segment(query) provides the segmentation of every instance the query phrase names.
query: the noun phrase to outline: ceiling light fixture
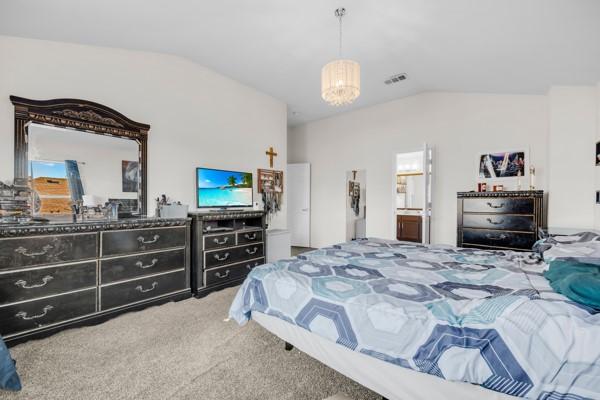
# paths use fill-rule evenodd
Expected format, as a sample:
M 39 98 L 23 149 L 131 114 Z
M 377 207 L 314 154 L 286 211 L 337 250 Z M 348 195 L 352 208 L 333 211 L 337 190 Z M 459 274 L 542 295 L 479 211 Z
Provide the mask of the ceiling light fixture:
M 345 8 L 339 8 L 335 10 L 335 15 L 339 20 L 339 59 L 330 62 L 322 68 L 321 93 L 324 100 L 331 105 L 336 106 L 351 104 L 360 94 L 360 66 L 357 62 L 342 58 L 342 19 L 346 12 Z

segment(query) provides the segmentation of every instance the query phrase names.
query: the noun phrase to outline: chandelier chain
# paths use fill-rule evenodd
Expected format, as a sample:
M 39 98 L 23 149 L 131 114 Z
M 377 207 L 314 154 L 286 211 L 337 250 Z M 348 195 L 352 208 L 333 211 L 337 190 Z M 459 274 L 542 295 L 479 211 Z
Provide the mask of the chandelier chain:
M 339 19 L 339 57 L 342 58 L 342 19 L 344 14 L 340 12 L 338 17 Z

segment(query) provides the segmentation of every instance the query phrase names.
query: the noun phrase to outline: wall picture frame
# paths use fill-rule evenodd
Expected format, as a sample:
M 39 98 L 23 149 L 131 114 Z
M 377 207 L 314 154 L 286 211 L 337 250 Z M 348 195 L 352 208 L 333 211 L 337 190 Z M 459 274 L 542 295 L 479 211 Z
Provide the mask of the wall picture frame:
M 487 184 L 489 190 L 495 185 L 502 184 L 505 190 L 518 190 L 518 182 L 521 181 L 521 189 L 528 188 L 531 164 L 529 148 L 524 148 L 510 149 L 511 148 L 494 151 L 483 151 L 478 153 L 476 159 L 476 182 L 483 182 Z
M 525 155 L 525 151 L 504 151 L 500 152 L 488 152 L 479 156 L 479 179 L 491 179 L 514 178 L 525 175 L 525 172 L 528 167 L 528 163 Z

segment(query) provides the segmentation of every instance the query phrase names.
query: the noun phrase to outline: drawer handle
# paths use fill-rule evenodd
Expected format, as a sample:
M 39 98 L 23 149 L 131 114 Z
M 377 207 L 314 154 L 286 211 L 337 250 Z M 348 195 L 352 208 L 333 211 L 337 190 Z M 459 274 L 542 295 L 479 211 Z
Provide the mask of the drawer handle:
M 54 307 L 50 305 L 48 305 L 43 308 L 43 313 L 36 315 L 28 316 L 27 312 L 21 311 L 16 314 L 15 317 L 20 318 L 24 320 L 29 320 L 38 319 L 43 317 L 47 315 L 47 313 L 53 309 Z
M 251 264 L 247 264 L 246 267 L 248 270 L 251 270 L 259 264 L 257 263 L 255 263 L 254 266 Z
M 495 225 L 500 225 L 504 223 L 504 220 L 501 220 L 496 222 L 491 219 L 492 218 L 487 218 L 487 220 L 490 224 Z
M 154 260 L 153 258 L 151 264 L 145 265 L 140 261 L 136 262 L 136 266 L 142 269 L 146 269 L 154 267 L 157 263 L 158 261 L 159 260 L 155 258 Z
M 259 248 L 255 247 L 252 249 L 254 250 L 246 249 L 246 253 L 250 255 L 253 255 L 257 253 L 258 249 Z
M 159 283 L 155 281 L 154 283 L 153 281 L 151 288 L 147 289 L 142 289 L 144 288 L 140 285 L 139 285 L 134 289 L 142 293 L 150 292 L 151 291 L 157 288 L 158 284 Z
M 52 245 L 47 245 L 42 248 L 44 250 L 39 252 L 28 253 L 27 249 L 23 247 L 19 247 L 16 249 L 14 251 L 27 257 L 36 257 L 44 255 L 48 253 L 53 247 Z
M 230 273 L 229 269 L 228 271 L 227 269 L 223 275 L 222 276 L 220 272 L 215 272 L 215 276 L 220 279 L 223 279 L 228 277 Z
M 27 285 L 27 282 L 24 280 L 19 280 L 14 284 L 24 289 L 26 289 L 39 288 L 44 286 L 50 281 L 53 279 L 53 276 L 49 275 L 42 277 L 42 282 L 41 284 Z
M 504 207 L 504 203 L 498 204 L 500 205 L 495 205 L 490 202 L 487 202 L 487 205 L 492 208 L 497 209 L 503 208 Z
M 214 238 L 213 241 L 214 243 L 218 245 L 222 245 L 227 243 L 229 239 L 229 237 L 226 237 L 222 240 L 224 241 L 219 241 L 218 238 Z
M 224 261 L 228 259 L 230 254 L 228 253 L 226 253 L 222 256 L 224 257 L 221 257 L 217 254 L 214 255 L 214 258 L 218 261 Z
M 257 234 L 256 233 L 250 234 L 249 235 L 248 233 L 243 236 L 248 240 L 255 240 L 257 238 Z
M 490 240 L 503 240 L 507 238 L 508 237 L 504 234 L 500 234 L 499 236 L 494 236 L 490 234 L 486 234 L 486 238 L 488 238 Z
M 152 240 L 148 240 L 147 242 L 143 236 L 139 236 L 137 239 L 140 243 L 141 244 L 151 244 L 155 243 L 159 240 L 160 236 L 161 235 L 155 234 L 157 235 L 154 235 Z

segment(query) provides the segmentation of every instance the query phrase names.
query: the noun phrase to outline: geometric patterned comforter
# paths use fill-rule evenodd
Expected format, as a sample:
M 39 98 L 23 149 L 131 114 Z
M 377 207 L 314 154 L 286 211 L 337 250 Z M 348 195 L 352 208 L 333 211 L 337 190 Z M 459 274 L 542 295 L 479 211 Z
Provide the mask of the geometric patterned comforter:
M 261 312 L 284 320 L 351 349 L 393 364 L 450 380 L 468 382 L 510 395 L 541 400 L 578 399 L 600 399 L 600 314 L 574 303 L 551 289 L 541 272 L 548 266 L 532 253 L 468 249 L 445 246 L 426 246 L 379 239 L 364 239 L 317 250 L 296 257 L 257 267 L 249 275 L 240 289 L 230 309 L 230 316 L 241 324 L 249 320 L 252 312 Z

